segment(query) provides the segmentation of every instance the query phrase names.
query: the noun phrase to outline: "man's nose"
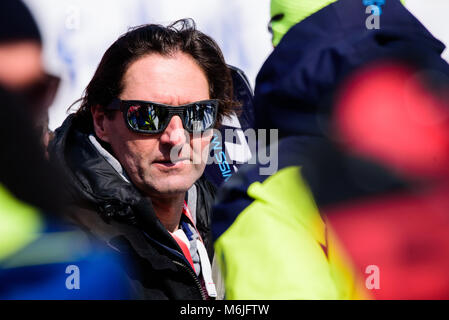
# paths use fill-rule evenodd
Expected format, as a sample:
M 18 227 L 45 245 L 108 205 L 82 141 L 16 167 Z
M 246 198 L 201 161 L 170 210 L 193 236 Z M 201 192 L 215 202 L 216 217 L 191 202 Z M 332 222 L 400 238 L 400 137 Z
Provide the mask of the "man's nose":
M 160 139 L 161 143 L 165 144 L 169 144 L 173 146 L 181 146 L 185 144 L 187 140 L 186 133 L 183 126 L 181 118 L 175 114 L 171 119 L 167 127 L 162 134 Z

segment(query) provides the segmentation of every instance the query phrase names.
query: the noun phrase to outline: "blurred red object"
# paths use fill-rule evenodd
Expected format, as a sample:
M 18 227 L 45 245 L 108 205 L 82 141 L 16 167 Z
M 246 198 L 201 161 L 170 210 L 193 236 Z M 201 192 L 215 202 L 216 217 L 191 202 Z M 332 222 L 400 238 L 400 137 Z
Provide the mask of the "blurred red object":
M 367 266 L 374 265 L 379 268 L 379 279 L 380 289 L 367 290 L 376 299 L 449 299 L 449 185 L 429 190 L 420 194 L 409 194 L 393 195 L 379 199 L 344 205 L 324 211 L 332 227 L 341 241 L 361 275 L 366 279 L 369 275 L 365 273 Z
M 375 64 L 357 73 L 344 85 L 338 100 L 335 118 L 335 126 L 345 152 L 369 159 L 408 179 L 420 182 L 408 190 L 381 195 L 375 195 L 325 207 L 322 212 L 327 218 L 361 274 L 368 278 L 370 274 L 365 274 L 367 266 L 374 265 L 379 268 L 379 289 L 367 290 L 376 299 L 449 299 L 449 114 L 448 101 L 444 99 L 444 93 L 449 93 L 448 82 L 441 82 L 437 91 L 421 72 L 417 73 L 413 68 L 401 63 L 386 62 Z
M 431 91 L 430 83 L 426 83 L 425 73 L 416 71 L 409 67 L 399 63 L 386 62 L 373 65 L 363 70 L 351 77 L 344 87 L 338 101 L 335 118 L 337 129 L 344 142 L 346 150 L 350 152 L 356 152 L 392 167 L 397 172 L 413 177 L 438 177 L 442 175 L 449 176 L 449 113 L 448 102 Z M 449 93 L 449 85 L 445 92 Z

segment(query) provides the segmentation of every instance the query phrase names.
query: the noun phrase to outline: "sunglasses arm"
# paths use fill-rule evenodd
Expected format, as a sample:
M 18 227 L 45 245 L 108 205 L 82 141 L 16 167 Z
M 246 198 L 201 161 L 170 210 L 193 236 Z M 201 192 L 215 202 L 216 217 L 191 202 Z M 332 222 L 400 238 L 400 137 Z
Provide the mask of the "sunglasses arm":
M 121 110 L 121 100 L 116 98 L 114 98 L 110 104 L 105 108 L 108 110 Z

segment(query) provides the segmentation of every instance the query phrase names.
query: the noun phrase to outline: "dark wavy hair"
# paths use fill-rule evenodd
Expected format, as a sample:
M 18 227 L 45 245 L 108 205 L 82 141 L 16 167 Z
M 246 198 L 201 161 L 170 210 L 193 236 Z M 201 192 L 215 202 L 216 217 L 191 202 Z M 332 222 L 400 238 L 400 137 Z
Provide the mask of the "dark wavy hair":
M 115 98 L 119 96 L 124 88 L 123 77 L 131 63 L 146 55 L 153 53 L 167 56 L 180 52 L 188 54 L 195 60 L 205 73 L 209 84 L 209 91 L 211 99 L 216 99 L 220 101 L 217 120 L 218 127 L 224 116 L 229 116 L 234 110 L 238 111 L 239 103 L 233 99 L 233 87 L 231 75 L 219 46 L 212 38 L 197 30 L 195 23 L 192 19 L 181 19 L 166 27 L 156 24 L 149 24 L 133 28 L 123 35 L 111 45 L 105 53 L 92 79 L 85 90 L 81 100 L 81 105 L 75 116 L 76 120 L 81 121 L 84 127 L 92 130 L 93 124 L 91 107 L 97 105 L 105 107 Z

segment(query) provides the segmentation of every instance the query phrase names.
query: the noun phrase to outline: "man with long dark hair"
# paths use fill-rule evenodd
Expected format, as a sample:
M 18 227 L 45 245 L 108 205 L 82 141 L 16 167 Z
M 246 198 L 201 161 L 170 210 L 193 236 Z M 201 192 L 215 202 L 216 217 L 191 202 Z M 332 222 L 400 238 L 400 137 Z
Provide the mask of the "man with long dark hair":
M 70 115 L 56 133 L 51 153 L 65 168 L 70 178 L 73 201 L 77 208 L 74 220 L 94 235 L 133 260 L 136 267 L 127 272 L 141 298 L 164 299 L 205 299 L 217 296 L 212 279 L 210 263 L 213 253 L 209 229 L 214 192 L 214 187 L 202 177 L 206 164 L 203 157 L 208 151 L 212 130 L 218 127 L 224 117 L 230 115 L 237 104 L 233 99 L 233 90 L 230 72 L 216 43 L 209 37 L 197 30 L 191 20 L 181 20 L 169 26 L 147 25 L 135 28 L 122 36 L 107 50 L 85 92 L 80 108 L 76 114 Z

